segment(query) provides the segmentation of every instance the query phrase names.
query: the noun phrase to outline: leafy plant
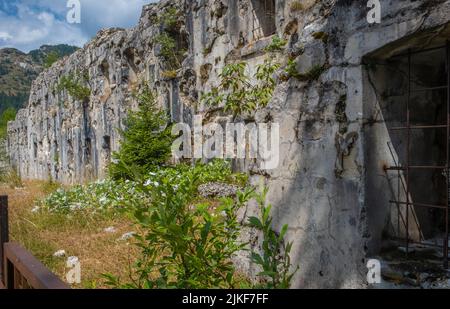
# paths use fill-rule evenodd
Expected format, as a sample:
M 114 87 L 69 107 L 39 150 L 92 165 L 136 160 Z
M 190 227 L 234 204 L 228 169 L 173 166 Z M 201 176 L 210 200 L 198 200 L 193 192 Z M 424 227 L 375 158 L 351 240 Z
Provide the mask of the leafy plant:
M 180 14 L 179 10 L 175 7 L 169 7 L 162 13 L 158 20 L 158 22 L 162 23 L 165 29 L 168 31 L 172 32 L 177 30 L 178 20 Z
M 283 226 L 279 234 L 272 230 L 272 222 L 273 220 L 270 214 L 272 206 L 271 204 L 266 205 L 266 201 L 267 189 L 264 189 L 262 194 L 256 196 L 256 198 L 260 208 L 260 213 L 259 217 L 249 217 L 249 225 L 263 232 L 262 254 L 255 252 L 251 252 L 251 260 L 256 264 L 262 267 L 262 271 L 257 275 L 268 278 L 266 287 L 269 288 L 282 289 L 286 289 L 290 287 L 291 281 L 298 269 L 298 266 L 294 272 L 289 271 L 292 266 L 290 258 L 290 252 L 292 248 L 292 242 L 285 244 L 284 238 L 288 229 L 288 225 Z
M 164 164 L 170 156 L 172 143 L 174 139 L 171 134 L 171 127 L 166 113 L 158 107 L 153 94 L 148 86 L 145 86 L 136 97 L 139 104 L 139 110 L 129 112 L 125 121 L 126 130 L 119 130 L 123 138 L 120 150 L 113 154 L 113 161 L 109 167 L 109 175 L 115 179 L 135 179 L 144 175 L 153 167 Z
M 217 179 L 218 168 L 222 163 L 213 163 L 189 168 L 184 167 L 173 169 L 166 169 L 164 174 L 160 174 L 156 181 L 149 181 L 142 188 L 150 198 L 150 202 L 147 207 L 136 209 L 134 215 L 139 225 L 146 232 L 136 237 L 137 244 L 142 250 L 142 258 L 137 261 L 131 283 L 121 283 L 120 279 L 110 274 L 104 276 L 111 286 L 125 288 L 231 288 L 236 286 L 235 270 L 231 258 L 236 252 L 243 249 L 245 245 L 238 242 L 240 227 L 236 217 L 237 210 L 251 198 L 252 194 L 250 190 L 238 193 L 236 199 L 228 198 L 223 198 L 217 206 L 207 202 L 203 203 L 193 203 L 199 184 L 211 178 Z M 221 177 L 226 178 L 229 172 L 223 169 Z
M 274 36 L 271 43 L 265 48 L 265 51 L 270 52 L 275 52 L 282 51 L 287 43 L 288 43 L 287 40 L 281 38 L 277 36 Z
M 154 38 L 154 43 L 159 44 L 161 49 L 160 53 L 169 69 L 174 70 L 178 69 L 181 65 L 182 57 L 183 59 L 184 50 L 179 50 L 177 46 L 175 38 L 167 32 L 163 32 Z
M 258 65 L 256 73 L 253 78 L 257 81 L 255 85 L 250 82 L 250 79 L 245 72 L 247 65 L 245 62 L 234 63 L 226 65 L 219 76 L 220 78 L 220 83 L 218 87 L 214 87 L 207 93 L 202 96 L 202 101 L 206 104 L 212 106 L 224 105 L 224 111 L 229 111 L 236 117 L 241 114 L 255 111 L 258 107 L 265 107 L 271 99 L 276 83 L 273 77 L 275 71 L 279 68 L 279 64 L 274 63 L 267 59 L 263 64 Z
M 91 91 L 89 87 L 85 86 L 88 81 L 86 78 L 86 73 L 80 75 L 76 73 L 75 74 L 71 74 L 63 76 L 59 81 L 56 87 L 58 92 L 67 91 L 69 95 L 77 100 L 82 101 L 87 101 L 91 95 Z

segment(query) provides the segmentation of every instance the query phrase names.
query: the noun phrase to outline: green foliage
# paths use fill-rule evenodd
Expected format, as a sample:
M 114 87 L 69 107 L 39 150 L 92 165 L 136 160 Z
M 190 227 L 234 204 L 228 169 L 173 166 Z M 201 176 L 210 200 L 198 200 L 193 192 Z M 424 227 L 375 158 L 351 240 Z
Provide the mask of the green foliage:
M 9 121 L 13 121 L 15 119 L 16 115 L 16 109 L 10 107 L 3 112 L 0 117 L 0 140 L 5 139 L 7 136 L 7 125 Z
M 167 32 L 163 32 L 154 38 L 154 43 L 159 44 L 161 47 L 160 54 L 163 58 L 167 67 L 171 70 L 175 70 L 181 67 L 181 63 L 185 50 L 178 50 L 175 38 Z
M 290 272 L 291 267 L 290 252 L 292 248 L 292 243 L 285 244 L 284 239 L 288 229 L 288 225 L 283 226 L 279 234 L 272 230 L 272 219 L 270 215 L 272 205 L 266 205 L 266 201 L 267 189 L 264 189 L 263 193 L 259 195 L 255 195 L 260 208 L 260 213 L 259 217 L 249 217 L 249 225 L 260 230 L 263 232 L 262 255 L 256 252 L 252 252 L 251 257 L 252 261 L 262 267 L 262 272 L 258 275 L 269 279 L 268 280 L 265 288 L 285 289 L 289 288 L 293 277 L 297 271 L 298 266 L 294 272 Z
M 176 31 L 178 27 L 178 19 L 180 15 L 180 14 L 179 10 L 175 7 L 169 7 L 161 14 L 158 20 L 158 22 L 162 23 L 162 24 L 165 29 L 166 30 L 170 32 Z
M 265 48 L 265 51 L 270 52 L 277 52 L 282 51 L 287 43 L 288 43 L 287 40 L 281 38 L 277 36 L 274 36 L 271 43 Z
M 217 171 L 214 167 L 219 168 L 222 164 L 213 163 L 189 168 L 173 169 L 165 174 L 160 174 L 156 182 L 147 182 L 143 189 L 150 198 L 151 203 L 146 207 L 137 209 L 134 214 L 137 221 L 144 231 L 142 235 L 136 237 L 138 246 L 142 248 L 142 258 L 136 262 L 132 283 L 122 284 L 119 279 L 111 275 L 105 275 L 109 284 L 115 287 L 132 288 L 235 288 L 236 282 L 235 271 L 231 259 L 236 252 L 244 248 L 244 244 L 238 242 L 240 227 L 236 217 L 237 210 L 246 203 L 252 195 L 251 191 L 240 192 L 236 199 L 226 198 L 221 200 L 220 204 L 214 207 L 209 203 L 193 204 L 194 199 L 197 194 L 198 185 L 211 177 L 217 179 Z M 219 178 L 227 177 L 228 173 L 225 169 Z
M 87 101 L 91 95 L 91 91 L 89 87 L 85 86 L 88 81 L 86 74 L 82 74 L 74 73 L 76 74 L 71 74 L 63 76 L 60 80 L 56 88 L 58 92 L 67 91 L 69 95 L 77 100 L 82 101 Z
M 172 179 L 173 185 L 179 185 L 179 181 L 185 178 L 185 175 L 197 174 L 197 181 L 194 185 L 195 188 L 202 184 L 215 181 L 237 184 L 244 186 L 247 182 L 246 175 L 242 174 L 232 174 L 230 161 L 216 160 L 206 164 L 197 164 L 193 166 L 185 164 L 180 164 L 176 166 L 168 166 L 162 167 L 156 166 L 142 175 L 141 179 L 135 181 L 125 180 L 117 180 L 107 179 L 84 185 L 77 185 L 67 189 L 62 187 L 58 188 L 44 199 L 40 201 L 39 206 L 51 212 L 69 213 L 81 209 L 93 212 L 99 212 L 113 210 L 123 210 L 141 208 L 146 206 L 148 202 L 148 196 L 143 188 L 161 183 L 161 179 L 168 178 Z M 49 187 L 54 187 L 49 182 Z
M 171 148 L 174 138 L 171 134 L 171 126 L 168 125 L 169 120 L 165 112 L 158 107 L 152 92 L 146 85 L 137 96 L 139 106 L 139 110 L 129 112 L 125 121 L 126 130 L 120 130 L 123 140 L 119 151 L 113 154 L 113 161 L 109 167 L 109 175 L 115 179 L 137 179 L 156 166 L 165 164 L 169 158 L 171 153 Z
M 145 201 L 145 197 L 138 188 L 136 182 L 124 181 L 115 181 L 107 179 L 84 185 L 77 185 L 67 189 L 59 186 L 53 182 L 49 182 L 44 189 L 50 193 L 49 195 L 38 203 L 39 209 L 52 213 L 70 214 L 81 211 L 88 213 L 100 213 L 118 211 L 125 211 L 130 205 L 134 205 Z
M 119 279 L 111 275 L 105 275 L 109 284 L 115 287 L 130 288 L 163 288 L 176 287 L 180 288 L 219 287 L 232 287 L 235 283 L 234 269 L 230 260 L 231 254 L 243 247 L 236 241 L 239 229 L 236 219 L 235 211 L 250 195 L 241 194 L 236 202 L 231 199 L 225 199 L 213 210 L 208 203 L 201 203 L 194 206 L 194 202 L 197 198 L 198 186 L 211 181 L 235 182 L 243 178 L 232 173 L 229 161 L 216 160 L 206 164 L 197 164 L 193 166 L 183 164 L 173 167 L 156 168 L 149 173 L 145 182 L 135 185 L 146 198 L 138 200 L 147 202 L 135 203 L 133 207 L 135 217 L 138 223 L 145 232 L 137 237 L 137 245 L 142 248 L 142 258 L 136 263 L 131 282 L 122 284 Z
M 214 87 L 207 93 L 202 96 L 202 101 L 206 104 L 212 106 L 224 105 L 224 111 L 229 111 L 235 117 L 244 113 L 249 113 L 254 111 L 258 108 L 267 106 L 272 97 L 276 84 L 275 80 L 273 76 L 279 65 L 267 59 L 263 64 L 258 65 L 256 73 L 253 77 L 256 81 L 256 84 L 252 84 L 245 71 L 247 66 L 245 62 L 234 63 L 226 65 L 219 76 L 220 78 L 220 83 L 218 87 Z
M 60 55 L 55 51 L 52 51 L 45 57 L 44 62 L 44 67 L 46 68 L 50 68 L 54 63 L 60 59 Z

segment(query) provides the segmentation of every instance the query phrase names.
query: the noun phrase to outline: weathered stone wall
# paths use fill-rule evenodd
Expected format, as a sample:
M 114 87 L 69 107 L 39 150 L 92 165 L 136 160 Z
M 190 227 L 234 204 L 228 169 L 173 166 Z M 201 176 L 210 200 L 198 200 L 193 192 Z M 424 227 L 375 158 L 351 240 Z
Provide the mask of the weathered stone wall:
M 303 10 L 293 10 L 291 4 L 297 1 L 277 0 L 275 7 L 275 33 L 290 41 L 281 58 L 284 67 L 289 57 L 295 60 L 299 73 L 308 73 L 313 66 L 324 69 L 318 80 L 279 79 L 272 102 L 253 116 L 258 121 L 270 119 L 281 124 L 281 155 L 279 168 L 261 172 L 253 162 L 236 162 L 236 167 L 249 171 L 253 184 L 263 183 L 269 187 L 268 199 L 274 206 L 275 229 L 289 223 L 288 240 L 294 242 L 292 260 L 301 267 L 294 279 L 294 287 L 359 287 L 364 285 L 367 271 L 365 265 L 368 254 L 376 253 L 388 217 L 390 184 L 379 175 L 384 175 L 382 160 L 389 157 L 385 142 L 389 139 L 384 121 L 375 121 L 379 105 L 378 98 L 369 80 L 363 59 L 385 46 L 391 46 L 384 54 L 399 52 L 416 44 L 389 45 L 402 39 L 447 24 L 450 17 L 450 1 L 381 1 L 382 19 L 380 24 L 370 25 L 366 19 L 368 11 L 365 1 L 303 1 Z M 160 61 L 148 43 L 159 28 L 150 24 L 148 17 L 169 2 L 145 9 L 137 29 L 103 32 L 82 50 L 41 75 L 34 84 L 28 108 L 20 112 L 17 119 L 9 128 L 12 161 L 24 177 L 45 178 L 50 174 L 56 179 L 67 182 L 78 182 L 104 175 L 103 169 L 109 158 L 109 153 L 102 144 L 104 136 L 111 136 L 111 150 L 117 149 L 120 140 L 114 128 L 119 127 L 130 100 L 130 91 L 141 76 L 147 76 L 158 92 L 161 103 L 168 107 L 175 120 L 189 120 L 193 112 L 204 113 L 209 109 L 198 103 L 200 94 L 216 84 L 222 67 L 231 61 L 246 60 L 252 68 L 269 56 L 262 49 L 272 40 L 254 31 L 253 0 L 201 0 L 195 1 L 177 1 L 186 13 L 185 26 L 189 42 L 189 51 L 176 80 L 167 81 L 159 77 Z M 69 108 L 59 106 L 49 89 L 61 74 L 79 66 L 88 66 L 94 91 L 87 107 L 69 99 Z M 254 267 L 241 259 L 239 266 L 254 274 Z M 109 80 L 99 69 L 104 60 L 109 73 Z M 86 156 L 86 138 L 91 139 L 90 155 Z M 247 216 L 256 210 L 255 205 L 250 204 L 245 211 Z M 61 152 L 57 164 L 54 159 L 56 152 Z M 432 44 L 426 40 L 419 40 L 418 44 Z M 210 113 L 210 119 L 221 114 Z
M 157 6 L 151 5 L 144 8 L 139 24 L 133 29 L 110 29 L 100 31 L 94 39 L 72 55 L 58 62 L 40 75 L 33 83 L 28 106 L 19 112 L 16 120 L 9 125 L 9 150 L 12 164 L 23 178 L 42 179 L 51 179 L 67 183 L 80 183 L 105 176 L 105 169 L 111 158 L 111 153 L 118 149 L 120 141 L 119 129 L 123 129 L 123 123 L 127 110 L 135 105 L 134 93 L 144 81 L 149 81 L 157 93 L 161 106 L 169 106 L 176 95 L 177 89 L 173 88 L 174 82 L 161 77 L 164 67 L 158 54 L 158 45 L 154 43 L 154 38 L 163 30 L 157 20 L 158 16 L 165 7 L 174 1 L 166 1 Z M 65 91 L 60 92 L 57 88 L 61 77 L 71 75 L 86 75 L 91 93 L 89 100 L 84 102 L 72 97 Z M 184 11 L 184 2 L 178 1 L 173 5 L 180 6 L 179 11 Z

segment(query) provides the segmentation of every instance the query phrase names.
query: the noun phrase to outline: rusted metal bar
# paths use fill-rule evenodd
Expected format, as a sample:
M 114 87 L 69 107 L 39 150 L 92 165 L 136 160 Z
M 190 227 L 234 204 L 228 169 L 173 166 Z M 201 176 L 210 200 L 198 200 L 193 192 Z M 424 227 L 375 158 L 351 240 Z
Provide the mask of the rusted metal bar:
M 25 249 L 18 244 L 13 242 L 9 242 L 4 245 L 4 251 L 5 275 L 7 279 L 5 283 L 7 289 L 25 288 L 42 289 L 69 289 L 69 286 L 62 281 L 54 274 L 50 271 L 39 261 Z
M 448 270 L 448 252 L 449 230 L 449 218 L 450 196 L 450 168 L 449 164 L 450 148 L 449 142 L 450 136 L 450 44 L 448 40 L 446 43 L 446 50 L 447 84 L 447 127 L 446 150 L 446 167 L 447 165 L 446 173 L 446 191 L 447 205 L 445 213 L 445 217 L 444 221 L 445 225 L 445 235 L 443 241 L 444 242 L 443 247 L 444 268 Z
M 443 90 L 449 88 L 446 86 L 435 86 L 437 87 L 432 87 L 416 89 L 412 90 L 412 92 L 417 92 L 428 91 Z
M 409 129 L 432 129 L 447 128 L 447 125 L 425 125 L 421 126 L 410 126 Z M 409 128 L 407 127 L 393 127 L 389 129 L 392 130 L 405 130 Z
M 396 166 L 392 166 L 390 167 L 386 167 L 385 170 L 388 171 L 394 171 L 401 170 L 405 171 L 408 169 L 439 169 L 446 170 L 446 166 L 414 166 L 404 167 Z
M 3 273 L 4 267 L 4 244 L 8 242 L 9 240 L 9 235 L 8 212 L 8 197 L 6 196 L 0 196 L 0 281 L 5 282 L 5 278 Z
M 444 210 L 448 207 L 444 205 L 437 205 L 421 203 L 409 203 L 410 206 L 414 206 L 428 208 L 442 209 Z M 389 202 L 393 204 L 397 204 L 404 205 L 408 204 L 406 202 L 390 200 Z
M 413 51 L 410 48 L 407 52 L 398 54 L 391 57 L 394 58 L 408 56 L 409 56 L 413 55 L 427 52 L 441 49 L 446 48 L 446 45 L 441 45 L 443 46 L 440 46 L 424 49 Z
M 407 133 L 406 166 L 406 254 L 408 257 L 409 251 L 409 207 L 410 199 L 409 201 L 410 187 L 410 142 L 411 144 L 410 137 L 411 132 L 410 127 L 410 109 L 409 111 L 411 96 L 411 48 L 408 51 L 408 95 L 406 104 L 407 120 Z

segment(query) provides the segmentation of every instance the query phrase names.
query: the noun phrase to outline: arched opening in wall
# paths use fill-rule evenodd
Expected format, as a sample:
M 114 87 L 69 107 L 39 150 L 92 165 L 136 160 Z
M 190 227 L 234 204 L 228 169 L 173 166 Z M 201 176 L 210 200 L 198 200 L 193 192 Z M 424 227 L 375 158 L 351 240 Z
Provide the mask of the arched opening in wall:
M 275 0 L 251 0 L 252 8 L 252 32 L 254 40 L 258 40 L 262 38 L 270 36 L 276 33 L 276 15 Z
M 424 32 L 401 40 L 379 50 L 365 59 L 366 69 L 364 118 L 368 120 L 365 127 L 366 145 L 366 200 L 368 223 L 372 244 L 372 254 L 375 248 L 379 249 L 393 244 L 410 257 L 415 253 L 430 250 L 436 250 L 435 255 L 442 258 L 444 267 L 448 267 L 450 189 L 450 68 L 450 28 L 448 24 L 437 36 L 434 31 Z

